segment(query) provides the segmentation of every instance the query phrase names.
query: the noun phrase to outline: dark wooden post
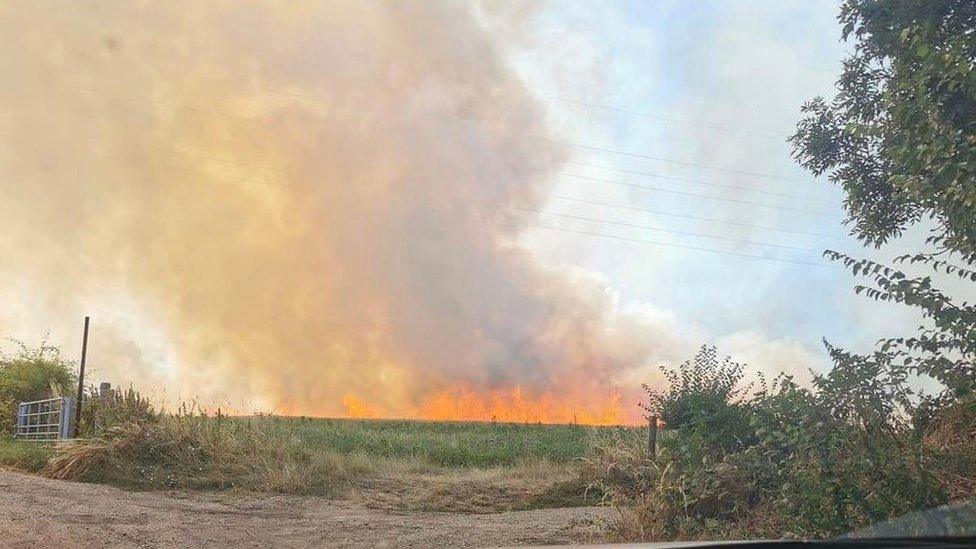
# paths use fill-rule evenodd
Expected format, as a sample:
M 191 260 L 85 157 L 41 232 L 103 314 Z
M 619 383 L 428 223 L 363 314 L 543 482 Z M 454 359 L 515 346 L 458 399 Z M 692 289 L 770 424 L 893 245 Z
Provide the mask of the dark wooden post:
M 74 421 L 75 421 L 74 437 L 80 436 L 80 429 L 82 409 L 82 402 L 84 391 L 84 378 L 86 361 L 87 345 L 89 330 L 90 317 L 86 316 L 84 323 L 83 342 L 80 363 L 80 368 L 78 384 L 76 408 Z
M 656 456 L 657 420 L 658 422 L 658 417 L 653 415 L 648 418 L 647 450 L 647 457 L 651 460 L 655 460 Z

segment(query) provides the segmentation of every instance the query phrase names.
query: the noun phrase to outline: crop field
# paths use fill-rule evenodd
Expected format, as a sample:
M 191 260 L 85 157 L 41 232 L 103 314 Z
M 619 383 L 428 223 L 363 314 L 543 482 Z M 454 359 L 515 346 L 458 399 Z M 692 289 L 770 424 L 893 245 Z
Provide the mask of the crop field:
M 469 511 L 475 512 L 593 504 L 599 496 L 592 492 L 585 497 L 587 480 L 582 473 L 583 462 L 600 444 L 628 440 L 631 446 L 642 444 L 644 429 L 634 427 L 599 427 L 571 425 L 306 418 L 263 415 L 239 417 L 159 414 L 138 422 L 119 423 L 99 436 L 54 446 L 0 438 L 0 466 L 38 472 L 48 477 L 106 483 L 132 489 L 208 489 L 305 494 L 360 498 L 369 505 L 401 509 Z
M 592 437 L 618 430 L 627 431 L 641 429 L 564 425 L 394 420 L 287 418 L 265 416 L 261 417 L 229 418 L 228 422 L 246 425 L 260 424 L 262 428 L 269 428 L 295 441 L 300 441 L 310 450 L 320 449 L 346 454 L 363 454 L 377 457 L 415 459 L 434 466 L 453 467 L 486 467 L 509 466 L 531 460 L 545 460 L 558 464 L 569 463 L 585 454 Z

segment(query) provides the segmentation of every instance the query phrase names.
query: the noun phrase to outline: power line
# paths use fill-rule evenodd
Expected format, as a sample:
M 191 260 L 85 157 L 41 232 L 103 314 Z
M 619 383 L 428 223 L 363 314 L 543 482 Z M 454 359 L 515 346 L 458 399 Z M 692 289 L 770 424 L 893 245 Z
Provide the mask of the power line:
M 137 143 L 136 145 L 143 148 L 156 148 L 178 156 L 203 159 L 263 170 L 267 170 L 286 174 L 292 172 L 272 166 L 253 164 L 232 159 L 212 156 L 180 149 Z M 572 174 L 566 174 L 567 176 L 633 187 L 711 199 L 749 204 L 764 207 L 788 209 L 795 211 L 806 211 L 800 209 L 712 196 L 639 185 Z M 723 220 L 718 220 L 688 215 L 681 215 L 662 211 L 589 201 L 591 203 L 606 206 L 646 211 L 651 213 L 696 219 L 713 222 L 721 222 L 735 225 L 746 226 L 789 233 L 836 238 L 835 236 L 818 233 L 812 233 Z M 265 180 L 242 178 L 222 178 L 231 181 L 246 181 L 283 188 L 293 186 L 278 185 Z M 189 171 L 195 171 L 208 176 L 214 176 L 211 172 L 173 163 L 173 167 Z M 585 201 L 571 197 L 555 197 L 567 200 Z M 807 212 L 823 215 L 835 215 L 824 212 Z M 94 90 L 84 89 L 89 92 L 99 93 Z M 218 113 L 230 116 L 235 116 L 225 113 Z
M 720 126 L 693 123 L 686 120 L 671 118 L 640 111 L 599 103 L 568 98 L 554 95 L 539 95 L 543 100 L 555 101 L 624 114 L 643 117 L 677 125 L 681 125 L 734 134 L 754 136 L 766 139 L 783 140 L 788 136 L 776 134 L 736 129 Z
M 696 167 L 769 179 L 786 181 L 807 182 L 802 179 L 777 175 L 699 163 L 640 153 L 637 153 L 567 141 L 565 140 L 549 140 L 587 150 L 603 152 L 636 158 L 640 158 L 684 166 Z M 247 117 L 218 110 L 191 105 L 187 106 L 187 102 L 178 100 L 187 108 L 260 124 L 277 125 L 272 121 L 256 117 Z M 263 93 L 304 100 L 317 104 L 323 101 L 310 96 L 289 92 L 281 92 L 261 90 Z M 82 91 L 105 97 L 104 91 L 82 86 L 64 86 L 65 87 Z M 158 99 L 149 99 L 152 103 L 162 104 L 166 103 Z M 314 117 L 325 117 L 320 113 L 306 113 Z M 112 100 L 117 104 L 119 99 L 115 98 Z
M 665 229 L 630 223 L 550 212 L 546 212 L 513 206 L 507 206 L 507 208 L 545 215 L 549 215 L 586 221 L 637 228 L 746 244 L 814 252 L 819 251 L 811 248 L 752 241 L 744 239 L 736 239 L 698 233 Z M 556 195 L 552 198 L 618 208 L 700 220 L 773 230 L 790 233 L 837 238 L 833 236 L 750 224 L 724 220 L 720 220 L 643 208 Z M 697 247 L 627 238 L 585 232 L 579 234 L 589 234 L 622 240 L 630 240 L 666 246 L 677 247 L 763 259 L 805 263 L 821 266 L 826 266 L 821 264 L 760 256 L 720 250 L 711 250 Z M 281 185 L 254 178 L 231 177 L 222 179 L 229 181 L 249 182 L 281 188 L 293 188 L 293 185 Z M 215 177 L 214 173 L 179 164 L 167 163 L 171 167 L 186 171 L 195 172 L 211 177 Z M 179 155 L 178 151 L 163 148 L 163 150 Z M 558 230 L 558 227 L 536 226 Z M 211 158 L 220 161 L 225 159 Z M 107 152 L 103 149 L 99 152 Z
M 601 219 L 587 217 L 568 214 L 541 211 L 512 206 L 506 208 L 532 213 L 585 221 L 635 228 L 667 233 L 711 239 L 715 240 L 745 244 L 759 246 L 763 246 L 818 253 L 822 252 L 822 250 L 806 247 L 760 242 L 744 239 L 725 237 L 693 232 L 667 229 L 645 225 Z
M 595 168 L 604 170 L 669 180 L 685 182 L 719 188 L 724 188 L 738 190 L 743 190 L 763 194 L 778 196 L 822 203 L 827 205 L 828 201 L 807 197 L 808 196 L 768 190 L 753 187 L 718 184 L 701 180 L 670 176 L 645 171 L 625 169 L 616 167 L 574 162 L 568 162 L 567 165 L 591 168 Z
M 736 221 L 712 218 L 688 214 L 683 214 L 661 210 L 592 200 L 561 195 L 553 195 L 552 198 L 569 201 L 648 213 L 715 223 L 720 223 L 732 225 L 786 233 L 827 238 L 838 240 L 847 240 L 846 238 L 824 233 L 802 231 Z
M 838 217 L 843 214 L 778 205 L 769 204 L 740 199 L 701 194 L 665 188 L 642 185 L 612 180 L 574 174 L 562 173 L 563 176 L 586 180 L 606 183 L 615 185 L 681 195 L 749 205 L 774 209 L 778 209 L 814 215 L 833 217 Z
M 823 233 L 795 230 L 779 227 L 755 224 L 688 214 L 683 214 L 650 208 L 633 206 L 553 194 L 552 198 L 569 201 L 667 216 L 767 230 L 809 236 L 813 236 L 838 240 L 846 240 L 845 238 Z M 138 147 L 151 150 L 158 149 L 176 156 L 183 156 L 268 170 L 288 174 L 288 171 L 269 166 L 253 165 L 225 158 L 187 152 L 183 150 L 164 147 L 157 147 L 142 143 L 134 143 Z M 294 188 L 294 185 L 284 185 L 271 182 L 264 179 L 241 177 L 225 177 L 219 176 L 209 171 L 171 161 L 164 161 L 165 165 L 188 172 L 193 172 L 213 178 L 218 178 L 228 182 L 247 182 L 285 189 Z M 111 155 L 117 152 L 110 149 L 99 149 L 93 150 L 87 147 L 76 147 L 87 152 L 98 152 Z M 113 144 L 103 140 L 87 140 L 87 144 Z M 610 182 L 616 184 L 630 186 L 629 184 L 617 182 Z M 682 192 L 663 189 L 669 192 Z M 719 199 L 720 197 L 709 197 Z
M 807 265 L 826 268 L 835 268 L 833 265 L 824 263 L 773 257 L 707 248 L 633 238 L 610 235 L 588 231 L 577 230 L 538 224 L 532 224 L 534 227 L 581 235 L 587 235 L 618 240 L 641 243 L 713 253 L 729 255 L 747 258 Z
M 670 216 L 756 228 L 812 236 L 817 236 L 843 240 L 842 238 L 821 233 L 799 231 L 732 221 L 714 219 L 700 216 L 686 215 L 658 210 L 556 195 L 552 198 L 609 207 L 618 208 Z M 577 219 L 587 221 L 625 226 L 699 237 L 749 244 L 816 252 L 820 250 L 804 247 L 749 241 L 744 239 L 735 239 L 685 231 L 669 230 L 642 225 L 563 214 L 546 212 L 513 206 L 508 208 L 546 215 L 551 215 Z M 283 185 L 270 182 L 262 179 L 238 177 L 222 178 L 230 182 L 236 181 L 254 183 L 284 189 L 294 188 L 294 185 Z M 209 171 L 171 162 L 165 162 L 167 166 L 185 171 L 198 173 L 210 177 L 216 176 Z M 193 155 L 194 158 L 201 158 L 223 162 L 225 159 L 203 155 Z M 179 151 L 166 148 L 160 149 L 178 156 L 183 154 Z M 144 148 L 154 148 L 146 145 L 136 144 Z M 274 170 L 286 173 L 284 170 Z
M 784 210 L 816 215 L 831 216 L 837 216 L 837 214 L 787 206 L 775 205 L 733 198 L 721 197 L 665 188 L 649 186 L 573 174 L 563 174 L 564 176 L 622 186 L 706 199 Z M 223 163 L 254 169 L 286 174 L 291 174 L 289 170 L 267 165 L 255 164 L 232 159 L 198 153 L 183 149 L 133 142 L 136 147 L 161 150 L 171 154 Z
M 561 140 L 551 140 L 553 141 L 586 150 L 609 153 L 618 155 L 651 160 L 685 166 L 696 167 L 726 172 L 784 181 L 806 182 L 806 180 L 791 177 L 737 169 L 672 159 L 668 158 L 601 147 Z

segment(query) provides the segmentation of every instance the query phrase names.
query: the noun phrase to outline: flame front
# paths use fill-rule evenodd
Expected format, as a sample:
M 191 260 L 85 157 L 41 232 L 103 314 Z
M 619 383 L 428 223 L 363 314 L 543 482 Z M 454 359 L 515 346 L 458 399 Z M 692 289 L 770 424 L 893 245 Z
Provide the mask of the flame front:
M 621 394 L 615 390 L 603 395 L 593 395 L 591 402 L 574 404 L 550 392 L 534 395 L 517 386 L 507 390 L 479 391 L 469 386 L 459 385 L 445 388 L 430 394 L 420 406 L 408 415 L 408 419 L 417 419 L 441 421 L 482 421 L 519 423 L 570 424 L 607 426 L 636 424 L 640 422 L 639 414 L 627 412 L 621 405 Z M 384 411 L 367 403 L 364 399 L 348 393 L 342 400 L 346 418 L 375 418 L 387 416 Z
M 346 394 L 342 400 L 342 404 L 345 410 L 345 416 L 349 418 L 358 419 L 370 419 L 382 417 L 384 415 L 382 411 L 368 404 L 361 399 L 351 394 Z
M 465 420 L 531 423 L 535 422 L 559 424 L 616 425 L 634 422 L 621 407 L 619 393 L 613 392 L 591 404 L 576 406 L 561 400 L 557 395 L 548 392 L 540 395 L 529 395 L 519 385 L 509 390 L 480 392 L 468 387 L 458 386 L 448 388 L 431 395 L 421 409 L 421 418 L 435 420 Z

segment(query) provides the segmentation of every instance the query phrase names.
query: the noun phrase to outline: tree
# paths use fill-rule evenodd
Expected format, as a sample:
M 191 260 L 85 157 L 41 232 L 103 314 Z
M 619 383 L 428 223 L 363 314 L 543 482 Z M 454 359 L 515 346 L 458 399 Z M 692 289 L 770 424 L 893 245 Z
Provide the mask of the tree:
M 853 44 L 853 51 L 843 65 L 836 97 L 830 102 L 818 97 L 802 106 L 805 116 L 790 139 L 797 162 L 818 176 L 825 173 L 845 190 L 845 211 L 854 236 L 867 245 L 879 247 L 900 236 L 911 225 L 927 220 L 934 226 L 927 241 L 936 251 L 900 256 L 895 262 L 917 264 L 976 283 L 976 112 L 976 4 L 970 0 L 846 0 L 841 10 L 842 37 Z M 931 277 L 911 278 L 891 267 L 828 250 L 827 256 L 874 283 L 870 286 L 857 286 L 855 290 L 877 300 L 900 302 L 918 308 L 930 322 L 914 336 L 883 339 L 873 355 L 859 356 L 831 349 L 837 365 L 857 362 L 935 377 L 957 397 L 976 390 L 976 305 L 960 303 L 933 287 Z

